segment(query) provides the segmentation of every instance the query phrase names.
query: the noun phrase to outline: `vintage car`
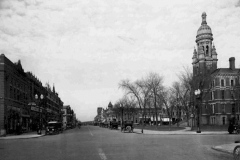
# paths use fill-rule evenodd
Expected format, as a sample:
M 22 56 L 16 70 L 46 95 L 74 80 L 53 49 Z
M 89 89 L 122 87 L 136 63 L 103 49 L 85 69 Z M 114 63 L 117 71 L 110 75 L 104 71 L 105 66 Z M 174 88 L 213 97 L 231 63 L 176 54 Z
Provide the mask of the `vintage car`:
M 133 132 L 134 127 L 133 126 L 133 122 L 131 121 L 124 121 L 121 127 L 121 132 L 126 132 L 124 131 Z
M 109 128 L 112 129 L 118 129 L 118 121 L 117 123 L 116 119 L 114 119 L 111 121 L 110 122 Z
M 58 134 L 63 132 L 63 130 L 62 123 L 60 122 L 55 121 L 52 121 L 48 122 L 48 123 L 46 127 L 46 131 L 45 133 L 46 135 L 49 134 Z

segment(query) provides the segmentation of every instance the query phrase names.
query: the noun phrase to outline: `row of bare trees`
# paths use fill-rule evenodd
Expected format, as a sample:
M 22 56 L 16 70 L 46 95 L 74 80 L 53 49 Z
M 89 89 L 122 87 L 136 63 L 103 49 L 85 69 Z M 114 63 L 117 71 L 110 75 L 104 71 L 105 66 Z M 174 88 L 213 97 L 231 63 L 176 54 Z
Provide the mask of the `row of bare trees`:
M 189 103 L 191 100 L 192 76 L 192 72 L 188 67 L 184 67 L 182 72 L 178 76 L 179 80 L 174 82 L 171 87 L 167 87 L 163 85 L 164 81 L 164 77 L 157 73 L 151 72 L 147 76 L 137 80 L 133 82 L 127 79 L 123 80 L 119 83 L 119 88 L 123 89 L 125 93 L 123 98 L 122 98 L 115 104 L 114 109 L 116 113 L 121 113 L 123 108 L 132 111 L 134 117 L 134 113 L 136 106 L 140 111 L 141 117 L 146 117 L 147 109 L 150 108 L 155 111 L 156 125 L 158 125 L 162 118 L 158 119 L 161 111 L 165 110 L 169 118 L 172 119 L 173 115 L 172 116 L 173 110 L 178 110 L 177 114 L 182 112 L 186 113 L 187 123 L 191 113 L 192 112 Z M 143 131 L 143 120 L 142 122 L 142 133 Z M 177 115 L 180 116 L 180 114 Z

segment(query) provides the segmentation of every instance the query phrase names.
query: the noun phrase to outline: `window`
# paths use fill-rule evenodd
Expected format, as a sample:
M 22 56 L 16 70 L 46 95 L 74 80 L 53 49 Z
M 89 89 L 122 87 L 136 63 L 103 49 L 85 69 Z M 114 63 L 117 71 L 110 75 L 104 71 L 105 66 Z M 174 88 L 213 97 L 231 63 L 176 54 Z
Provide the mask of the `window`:
M 234 80 L 231 80 L 231 81 L 230 85 L 233 86 L 234 86 Z
M 212 124 L 215 124 L 215 117 L 211 117 Z
M 221 96 L 223 100 L 225 98 L 224 94 L 224 90 L 221 90 Z
M 221 109 L 224 114 L 225 112 L 225 104 L 221 104 Z
M 221 79 L 221 85 L 223 88 L 224 84 L 224 79 Z
M 212 112 L 214 115 L 215 111 L 215 105 L 213 103 L 212 108 Z
M 209 47 L 207 45 L 206 47 L 206 55 L 209 56 L 208 50 L 209 52 Z
M 224 126 L 226 123 L 226 117 L 222 117 L 222 122 Z
M 212 87 L 216 86 L 215 85 L 215 81 L 213 79 L 212 83 Z
M 232 112 L 234 115 L 235 111 L 235 104 L 232 104 Z

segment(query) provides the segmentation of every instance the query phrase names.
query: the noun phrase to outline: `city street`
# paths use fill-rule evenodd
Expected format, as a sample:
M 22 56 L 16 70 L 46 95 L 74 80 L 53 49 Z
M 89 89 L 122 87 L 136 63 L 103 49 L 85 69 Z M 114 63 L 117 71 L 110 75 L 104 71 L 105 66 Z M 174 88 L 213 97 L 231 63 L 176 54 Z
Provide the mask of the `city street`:
M 168 160 L 174 160 L 178 159 L 189 160 L 203 160 L 201 159 L 210 160 L 228 160 L 233 158 L 232 155 L 213 150 L 211 146 L 231 143 L 240 139 L 238 135 L 146 135 L 131 133 L 121 133 L 120 130 L 112 130 L 105 128 L 101 128 L 97 126 L 82 126 L 81 129 L 77 128 L 65 131 L 61 134 L 57 135 L 49 135 L 37 138 L 26 139 L 22 139 L 0 140 L 0 160 L 24 160 L 28 159 L 41 160 L 66 160 L 64 159 L 73 160 L 140 160 L 155 160 L 159 159 Z

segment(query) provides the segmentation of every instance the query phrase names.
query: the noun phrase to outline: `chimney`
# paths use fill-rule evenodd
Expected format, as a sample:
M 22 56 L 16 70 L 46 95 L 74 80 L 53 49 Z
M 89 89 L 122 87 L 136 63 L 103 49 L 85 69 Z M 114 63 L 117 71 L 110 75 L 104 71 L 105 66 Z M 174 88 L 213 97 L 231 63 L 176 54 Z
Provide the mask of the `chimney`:
M 229 58 L 229 63 L 230 67 L 229 65 L 230 69 L 234 70 L 232 69 L 235 69 L 235 59 L 236 58 L 233 57 Z

